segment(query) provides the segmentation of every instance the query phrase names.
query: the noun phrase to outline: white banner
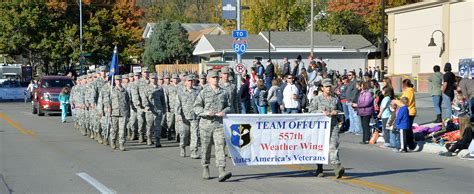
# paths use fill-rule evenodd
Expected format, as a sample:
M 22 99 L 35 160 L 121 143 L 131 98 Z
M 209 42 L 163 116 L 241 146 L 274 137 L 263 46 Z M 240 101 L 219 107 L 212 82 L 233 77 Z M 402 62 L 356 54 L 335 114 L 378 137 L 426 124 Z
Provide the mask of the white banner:
M 264 115 L 258 114 L 249 114 L 245 115 L 239 114 L 228 114 L 224 119 L 224 129 L 227 146 L 233 162 L 236 166 L 259 165 L 275 165 L 298 164 L 328 164 L 329 154 L 329 147 L 331 119 L 321 114 L 268 114 Z

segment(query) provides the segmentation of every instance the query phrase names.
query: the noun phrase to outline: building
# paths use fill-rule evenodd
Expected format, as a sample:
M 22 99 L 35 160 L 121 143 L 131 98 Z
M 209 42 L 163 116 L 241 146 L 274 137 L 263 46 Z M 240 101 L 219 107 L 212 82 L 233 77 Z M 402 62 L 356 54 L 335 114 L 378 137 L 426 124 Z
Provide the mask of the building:
M 448 1 L 438 1 L 434 2 L 422 2 L 389 9 L 385 10 L 388 15 L 388 34 L 389 44 L 388 75 L 394 78 L 394 84 L 400 83 L 400 79 L 405 78 L 412 78 L 416 83 L 418 91 L 427 93 L 429 85 L 428 78 L 433 72 L 433 66 L 438 65 L 443 69 L 445 63 L 448 62 L 452 63 L 453 72 L 458 72 L 458 64 L 461 59 L 465 59 L 474 58 L 474 41 L 473 37 L 474 21 L 474 1 L 468 1 L 452 2 Z M 428 46 L 432 37 L 436 46 Z
M 218 24 L 210 23 L 184 23 L 180 25 L 188 32 L 188 39 L 193 45 L 198 42 L 201 36 L 206 34 L 210 34 L 217 35 L 225 34 L 225 32 L 222 27 Z M 156 23 L 147 23 L 147 24 L 142 35 L 143 38 L 146 39 L 150 37 L 153 32 L 153 30 L 156 25 Z
M 243 64 L 249 68 L 255 60 L 265 61 L 270 58 L 278 65 L 283 65 L 282 61 L 284 57 L 288 57 L 290 62 L 294 60 L 300 55 L 303 59 L 304 63 L 307 63 L 306 59 L 311 50 L 310 37 L 310 32 L 271 32 L 270 37 L 268 32 L 262 32 L 257 35 L 249 35 L 247 38 L 247 49 L 245 53 L 242 57 Z M 334 35 L 324 32 L 314 32 L 314 52 L 316 57 L 322 57 L 327 64 L 329 69 L 338 70 L 342 72 L 344 69 L 351 70 L 367 67 L 367 55 L 371 52 L 375 52 L 376 48 L 370 42 L 360 35 Z M 201 63 L 208 61 L 220 60 L 227 62 L 233 67 L 236 63 L 236 55 L 232 47 L 234 39 L 231 35 L 204 35 L 196 45 L 193 55 L 201 57 Z

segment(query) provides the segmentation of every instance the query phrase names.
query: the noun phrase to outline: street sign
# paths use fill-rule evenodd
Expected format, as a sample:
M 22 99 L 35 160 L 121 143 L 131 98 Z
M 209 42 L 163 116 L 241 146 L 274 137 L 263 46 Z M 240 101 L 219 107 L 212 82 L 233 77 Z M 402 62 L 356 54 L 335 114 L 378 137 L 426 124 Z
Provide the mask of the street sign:
M 233 44 L 232 48 L 233 47 L 235 53 L 239 55 L 243 55 L 246 51 L 247 47 L 247 43 L 246 39 L 243 39 L 239 40 L 234 40 Z
M 239 63 L 239 64 L 236 65 L 235 70 L 238 74 L 240 74 L 244 73 L 246 69 L 244 65 Z
M 237 4 L 236 0 L 222 0 L 222 19 L 226 19 L 235 20 L 237 16 L 237 8 L 236 4 Z
M 233 34 L 232 32 L 233 38 L 246 38 L 247 36 L 247 31 L 245 30 L 233 30 Z

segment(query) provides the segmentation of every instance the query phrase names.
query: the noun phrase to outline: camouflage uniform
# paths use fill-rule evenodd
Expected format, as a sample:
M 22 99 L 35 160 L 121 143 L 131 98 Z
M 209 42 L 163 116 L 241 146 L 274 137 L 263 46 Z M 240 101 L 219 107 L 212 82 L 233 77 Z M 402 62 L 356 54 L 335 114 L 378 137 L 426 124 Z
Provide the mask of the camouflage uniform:
M 107 145 L 109 141 L 110 123 L 110 94 L 111 85 L 109 84 L 105 84 L 105 85 L 100 88 L 100 89 L 97 106 L 98 114 L 100 115 L 101 131 L 102 138 L 102 143 Z
M 137 82 L 138 96 L 140 103 L 138 107 L 136 103 L 135 105 L 137 108 L 137 114 L 138 128 L 139 142 L 141 143 L 143 141 L 139 141 L 144 138 L 146 132 L 145 130 L 147 123 L 147 121 L 145 117 L 145 108 L 147 96 L 146 95 L 146 89 L 149 85 L 149 80 L 143 77 L 142 79 L 141 79 Z
M 76 101 L 78 106 L 76 107 L 79 107 L 77 113 L 77 117 L 78 123 L 80 130 L 83 135 L 86 135 L 86 133 L 85 129 L 86 125 L 84 122 L 85 121 L 84 116 L 86 107 L 85 106 L 85 87 L 86 85 L 84 83 L 80 85 L 79 86 L 77 89 L 77 99 Z
M 237 86 L 230 82 L 220 82 L 219 85 L 222 88 L 226 90 L 230 97 L 231 114 L 232 113 L 239 113 L 239 106 L 240 108 L 239 102 L 237 96 Z
M 137 86 L 138 80 L 134 80 L 134 81 L 129 83 L 127 87 L 128 87 L 127 90 L 129 92 L 130 98 L 132 101 L 132 103 L 130 103 L 130 110 L 129 131 L 131 132 L 130 136 L 130 140 L 134 139 L 135 138 L 135 134 L 138 133 L 138 127 L 137 108 L 135 105 L 135 104 L 140 102 L 138 94 L 138 84 Z M 139 75 L 139 73 L 135 73 L 134 75 Z
M 175 129 L 175 130 L 177 134 L 178 132 L 176 129 L 178 129 L 175 122 L 175 110 L 177 98 L 177 94 L 176 89 L 177 91 L 177 85 L 171 84 L 169 85 L 168 85 L 166 90 L 167 108 L 166 117 L 168 130 Z
M 199 158 L 198 151 L 198 129 L 199 131 L 197 117 L 193 110 L 193 106 L 197 96 L 199 94 L 199 90 L 195 88 L 191 87 L 191 89 L 189 90 L 185 88 L 181 89 L 178 96 L 178 102 L 176 108 L 176 114 L 180 115 L 183 119 L 183 123 L 182 127 L 180 144 L 181 152 L 181 156 L 185 157 L 185 146 L 190 144 L 191 156 L 193 158 Z M 191 79 L 195 80 L 195 76 L 188 76 L 188 80 Z
M 210 112 L 218 113 L 219 112 L 229 113 L 231 111 L 229 94 L 223 88 L 217 87 L 218 90 L 214 91 L 209 84 L 199 93 L 193 106 L 193 111 L 201 118 L 199 123 L 200 129 L 202 148 L 202 158 L 201 162 L 204 168 L 203 175 L 204 180 L 209 178 L 209 167 L 211 152 L 211 146 L 214 142 L 215 151 L 216 165 L 219 169 L 219 181 L 224 181 L 229 178 L 230 178 L 231 174 L 225 172 L 226 160 L 224 150 L 225 141 L 224 137 L 223 118 L 216 116 L 209 116 Z M 217 76 L 217 72 L 212 72 L 208 74 L 208 77 Z
M 167 136 L 170 137 L 171 137 L 171 129 L 172 128 L 168 127 L 167 120 L 167 109 L 169 108 L 165 107 L 162 118 L 161 125 L 162 134 L 165 133 L 167 133 Z M 167 90 L 169 85 L 170 84 L 164 84 L 160 87 L 162 87 L 164 95 L 164 96 L 165 103 L 167 107 L 168 106 Z
M 335 116 L 331 116 L 331 130 L 329 146 L 329 157 L 330 163 L 335 169 L 336 177 L 340 178 L 338 171 L 342 169 L 342 174 L 344 173 L 344 169 L 341 164 L 338 153 L 339 141 L 339 133 L 340 129 L 337 122 L 337 115 Z M 336 111 L 337 113 L 341 112 L 337 109 L 338 105 L 338 99 L 332 96 L 328 98 L 324 97 L 324 95 L 320 95 L 315 97 L 314 97 L 308 109 L 310 113 L 322 113 L 326 111 L 329 112 Z M 331 86 L 332 84 L 330 79 L 326 79 L 322 82 L 324 86 Z M 318 164 L 318 169 L 316 173 L 318 175 L 323 176 L 322 171 L 322 164 Z
M 161 86 L 151 84 L 147 88 L 146 93 L 146 98 L 144 102 L 146 118 L 147 126 L 146 124 L 147 143 L 150 143 L 154 132 L 155 142 L 155 147 L 161 147 L 160 139 L 161 137 L 161 124 L 162 120 L 166 107 L 164 92 Z M 155 75 L 151 77 L 156 77 Z
M 128 96 L 127 92 L 123 87 L 119 87 L 115 86 L 112 90 L 110 98 L 111 114 L 112 117 L 110 135 L 110 143 L 112 148 L 115 149 L 115 145 L 117 137 L 118 132 L 118 139 L 120 147 L 120 150 L 124 150 L 125 137 L 126 129 L 126 121 L 129 114 L 130 100 Z
M 177 110 L 176 108 L 178 105 L 178 95 L 179 95 L 181 90 L 184 90 L 184 83 L 185 82 L 181 81 L 175 86 L 175 93 L 176 95 L 173 100 L 174 100 L 174 110 L 171 111 L 174 111 L 175 119 L 175 128 L 177 140 L 181 140 L 181 136 L 180 135 L 183 129 L 183 119 L 182 115 L 177 113 L 176 110 Z

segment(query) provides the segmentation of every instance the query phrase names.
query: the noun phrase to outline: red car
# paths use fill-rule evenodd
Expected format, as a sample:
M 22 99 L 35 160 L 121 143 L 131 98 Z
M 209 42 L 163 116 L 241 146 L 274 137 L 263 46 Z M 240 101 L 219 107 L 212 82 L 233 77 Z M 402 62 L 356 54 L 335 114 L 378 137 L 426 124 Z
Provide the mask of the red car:
M 38 114 L 38 116 L 42 116 L 46 113 L 55 112 L 61 112 L 60 107 L 60 102 L 58 101 L 58 97 L 63 87 L 67 87 L 70 89 L 75 85 L 72 78 L 65 76 L 43 76 L 39 81 L 37 87 L 33 90 L 32 99 L 32 114 Z

